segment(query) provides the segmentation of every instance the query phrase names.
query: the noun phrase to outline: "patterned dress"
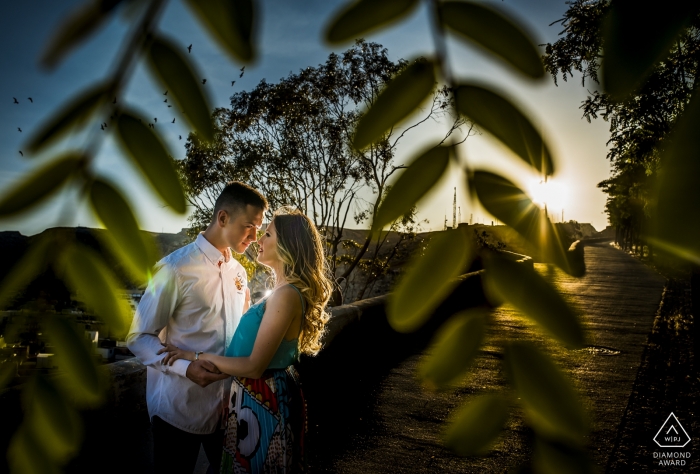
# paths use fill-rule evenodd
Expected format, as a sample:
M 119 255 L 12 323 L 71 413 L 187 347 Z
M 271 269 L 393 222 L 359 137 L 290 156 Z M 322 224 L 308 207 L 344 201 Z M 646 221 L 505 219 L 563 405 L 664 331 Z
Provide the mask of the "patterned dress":
M 236 473 L 296 473 L 305 471 L 304 454 L 304 438 L 306 430 L 306 408 L 297 371 L 292 364 L 298 360 L 298 339 L 282 341 L 269 366 L 260 379 L 233 377 L 227 420 L 221 469 L 221 474 Z M 265 309 L 266 299 L 251 307 L 243 316 L 226 355 L 232 357 L 250 356 Z M 302 318 L 305 311 L 304 302 L 302 297 Z

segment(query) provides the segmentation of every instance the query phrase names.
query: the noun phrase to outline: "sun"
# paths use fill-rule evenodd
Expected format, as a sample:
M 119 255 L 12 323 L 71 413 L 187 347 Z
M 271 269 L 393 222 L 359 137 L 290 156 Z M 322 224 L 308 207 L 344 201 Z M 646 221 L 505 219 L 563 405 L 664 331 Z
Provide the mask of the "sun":
M 546 206 L 550 211 L 563 209 L 567 206 L 569 194 L 567 187 L 561 183 L 550 179 L 546 183 L 542 180 L 534 180 L 529 183 L 528 190 L 530 196 L 534 203 L 542 207 Z

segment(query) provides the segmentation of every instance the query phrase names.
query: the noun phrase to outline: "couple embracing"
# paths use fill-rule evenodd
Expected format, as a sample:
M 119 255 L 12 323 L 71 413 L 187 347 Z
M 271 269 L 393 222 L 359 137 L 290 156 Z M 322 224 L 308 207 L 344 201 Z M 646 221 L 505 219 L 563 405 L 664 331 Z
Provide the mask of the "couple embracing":
M 127 339 L 128 347 L 147 367 L 147 404 L 152 426 L 155 471 L 159 473 L 192 473 L 202 445 L 213 473 L 300 472 L 304 470 L 304 436 L 306 428 L 306 408 L 294 364 L 301 353 L 316 354 L 320 348 L 319 340 L 328 317 L 324 309 L 331 293 L 320 235 L 310 219 L 298 211 L 277 211 L 259 241 L 258 261 L 271 269 L 275 277 L 275 289 L 265 298 L 251 306 L 246 271 L 230 252 L 243 253 L 257 238 L 257 231 L 261 228 L 267 201 L 258 191 L 242 183 L 232 182 L 225 187 L 216 202 L 211 224 L 192 243 L 168 255 L 159 262 L 139 305 Z

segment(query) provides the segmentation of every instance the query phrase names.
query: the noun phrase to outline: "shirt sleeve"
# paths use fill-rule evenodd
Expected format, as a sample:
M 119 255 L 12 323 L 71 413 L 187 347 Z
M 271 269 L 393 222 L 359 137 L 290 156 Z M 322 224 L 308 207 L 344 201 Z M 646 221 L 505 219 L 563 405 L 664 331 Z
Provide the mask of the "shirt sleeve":
M 162 347 L 159 337 L 160 332 L 166 327 L 179 301 L 179 292 L 177 274 L 168 264 L 161 264 L 146 289 L 138 306 L 127 337 L 127 346 L 143 364 L 165 373 L 173 373 L 184 377 L 190 361 L 178 360 L 171 366 L 161 363 L 166 354 L 156 354 Z

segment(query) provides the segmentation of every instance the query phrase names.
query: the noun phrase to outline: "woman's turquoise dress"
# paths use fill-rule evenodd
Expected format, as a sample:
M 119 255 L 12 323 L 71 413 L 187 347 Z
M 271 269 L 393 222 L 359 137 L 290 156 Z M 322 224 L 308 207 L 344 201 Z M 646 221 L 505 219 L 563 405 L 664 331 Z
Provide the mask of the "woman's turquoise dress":
M 283 340 L 267 368 L 260 379 L 234 377 L 231 390 L 221 469 L 222 474 L 234 473 L 303 472 L 305 467 L 304 460 L 304 437 L 306 430 L 306 408 L 297 373 L 293 365 L 299 359 L 298 340 Z M 266 298 L 249 308 L 242 318 L 225 355 L 229 357 L 245 357 L 251 355 L 265 310 Z M 302 302 L 302 321 L 305 315 L 305 303 L 300 291 L 291 285 L 298 292 Z

